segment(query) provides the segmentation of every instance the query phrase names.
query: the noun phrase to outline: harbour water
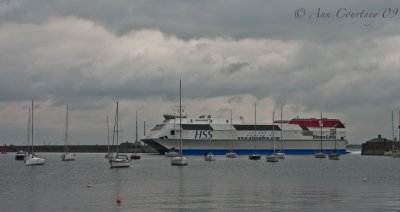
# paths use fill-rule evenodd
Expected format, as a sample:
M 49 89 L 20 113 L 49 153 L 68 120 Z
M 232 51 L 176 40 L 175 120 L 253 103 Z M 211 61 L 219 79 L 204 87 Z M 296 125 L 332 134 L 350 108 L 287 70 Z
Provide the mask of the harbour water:
M 133 161 L 130 168 L 110 169 L 103 154 L 78 153 L 76 161 L 62 162 L 58 153 L 41 153 L 48 160 L 44 166 L 25 166 L 23 161 L 14 161 L 14 153 L 0 155 L 0 211 L 39 211 L 44 212 L 65 211 L 230 211 L 400 211 L 400 158 L 395 158 L 380 156 L 361 156 L 359 151 L 342 156 L 338 162 L 326 159 L 316 159 L 311 155 L 287 155 L 287 158 L 277 163 L 267 163 L 264 155 L 261 161 L 250 161 L 245 155 L 231 160 L 219 155 L 214 162 L 207 162 L 200 156 L 189 156 L 189 166 L 182 167 L 170 166 L 170 159 L 160 155 L 144 154 L 141 160 Z M 121 198 L 121 203 L 117 205 L 117 197 Z

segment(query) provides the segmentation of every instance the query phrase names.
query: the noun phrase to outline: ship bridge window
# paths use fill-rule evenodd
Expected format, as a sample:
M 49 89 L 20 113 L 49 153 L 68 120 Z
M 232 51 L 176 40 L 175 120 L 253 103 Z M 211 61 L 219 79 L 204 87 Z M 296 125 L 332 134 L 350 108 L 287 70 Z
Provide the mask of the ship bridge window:
M 214 130 L 211 125 L 205 124 L 182 124 L 182 129 L 185 130 Z
M 281 131 L 280 127 L 276 125 L 243 125 L 233 125 L 236 130 L 239 131 L 252 131 L 256 130 L 257 131 L 270 131 L 274 130 L 277 131 Z
M 165 125 L 166 124 L 159 124 L 155 126 L 151 131 L 154 131 L 162 129 Z
M 175 135 L 175 130 L 171 130 L 170 134 L 173 135 Z

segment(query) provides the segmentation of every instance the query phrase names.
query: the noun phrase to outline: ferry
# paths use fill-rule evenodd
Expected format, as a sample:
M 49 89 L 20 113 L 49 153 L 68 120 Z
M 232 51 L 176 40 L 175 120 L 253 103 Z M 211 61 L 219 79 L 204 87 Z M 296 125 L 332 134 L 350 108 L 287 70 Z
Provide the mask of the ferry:
M 246 123 L 242 118 L 231 121 L 227 119 L 215 119 L 208 115 L 202 115 L 197 118 L 193 117 L 165 114 L 163 122 L 155 126 L 146 137 L 141 140 L 162 154 L 179 147 L 179 133 L 181 133 L 182 139 L 182 153 L 186 155 L 202 155 L 211 152 L 216 155 L 224 155 L 228 152 L 233 151 L 240 155 L 247 155 L 256 153 L 261 154 L 273 154 L 275 145 L 275 151 L 281 151 L 287 154 L 314 154 L 321 151 L 327 154 L 334 152 L 341 154 L 347 154 L 346 147 L 348 143 L 346 133 L 346 127 L 339 119 L 317 118 L 294 118 L 290 120 L 275 120 L 274 123 L 267 124 L 259 123 Z M 181 118 L 181 127 L 179 123 Z

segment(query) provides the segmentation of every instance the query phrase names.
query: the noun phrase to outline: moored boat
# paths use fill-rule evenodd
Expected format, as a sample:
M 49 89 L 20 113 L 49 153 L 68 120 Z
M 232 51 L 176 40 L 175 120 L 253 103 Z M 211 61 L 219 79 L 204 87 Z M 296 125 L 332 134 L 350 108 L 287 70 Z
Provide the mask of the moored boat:
M 130 160 L 126 154 L 117 154 L 116 156 L 109 160 L 110 166 L 112 168 L 116 168 L 129 167 L 130 165 Z
M 266 157 L 266 161 L 269 162 L 278 162 L 279 160 L 279 158 L 274 154 L 270 155 L 267 155 Z
M 331 152 L 333 153 L 328 154 L 328 159 L 333 160 L 339 160 L 340 159 L 340 155 L 336 152 Z
M 179 155 L 176 156 L 171 158 L 171 165 L 174 166 L 187 166 L 188 164 L 188 160 L 182 153 L 182 84 L 180 79 L 179 94 L 180 92 L 179 99 L 179 139 Z M 175 127 L 175 123 L 173 126 Z M 175 131 L 174 133 L 175 136 Z M 175 130 L 175 128 L 173 129 Z
M 204 160 L 207 161 L 215 161 L 216 160 L 214 155 L 210 152 L 211 153 L 209 153 L 204 156 Z
M 255 153 L 251 154 L 248 156 L 250 160 L 260 160 L 261 158 L 262 157 L 258 154 Z
M 23 150 L 19 150 L 16 154 L 15 156 L 15 160 L 24 160 L 26 155 L 26 154 Z
M 5 143 L 1 150 L 1 154 L 7 154 L 7 146 Z
M 280 159 L 285 159 L 286 158 L 284 153 L 282 152 L 277 152 L 275 155 Z
M 71 161 L 75 160 L 76 156 L 76 154 L 72 153 L 69 152 L 69 148 L 68 145 L 69 139 L 68 135 L 69 127 L 68 110 L 68 105 L 67 103 L 66 110 L 66 123 L 65 127 L 64 144 L 64 151 L 62 155 L 61 156 L 61 160 L 64 161 Z
M 237 154 L 235 152 L 231 151 L 227 153 L 226 152 L 226 157 L 229 158 L 236 158 L 237 156 Z
M 136 132 L 135 136 L 134 149 L 134 153 L 131 154 L 130 158 L 133 160 L 137 160 L 141 159 L 141 155 L 137 152 L 137 146 L 139 142 L 138 139 L 138 128 L 137 113 L 137 109 L 136 111 Z
M 34 109 L 33 98 L 32 100 L 30 118 L 30 126 L 31 132 L 30 136 L 31 140 L 31 144 L 30 149 L 28 155 L 24 158 L 25 160 L 25 165 L 31 166 L 32 165 L 43 165 L 46 161 L 46 159 L 42 158 L 39 157 L 34 154 L 33 143 L 34 138 L 33 135 L 33 120 L 34 116 L 33 115 Z
M 119 116 L 119 111 L 118 102 L 117 100 L 116 106 L 116 110 L 114 126 L 113 135 L 113 149 L 108 156 L 109 160 L 110 168 L 130 167 L 130 158 L 125 154 L 121 153 L 120 154 L 118 149 L 119 143 L 119 121 L 120 123 Z
M 141 155 L 138 153 L 135 153 L 131 154 L 130 158 L 133 160 L 137 160 L 141 159 Z
M 326 154 L 322 152 L 318 152 L 314 154 L 314 157 L 317 158 L 326 158 Z

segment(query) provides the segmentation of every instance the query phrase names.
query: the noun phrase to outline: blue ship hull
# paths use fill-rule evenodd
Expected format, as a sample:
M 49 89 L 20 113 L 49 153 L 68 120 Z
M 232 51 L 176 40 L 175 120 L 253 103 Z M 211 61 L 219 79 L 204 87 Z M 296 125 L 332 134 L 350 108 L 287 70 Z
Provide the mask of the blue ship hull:
M 255 153 L 262 155 L 268 155 L 273 154 L 273 150 L 235 150 L 233 151 L 239 155 L 247 155 Z M 314 149 L 310 150 L 304 149 L 300 149 L 302 150 L 284 150 L 283 152 L 287 155 L 312 155 L 318 152 L 320 152 Z M 210 152 L 210 151 L 206 149 L 202 150 L 187 150 L 183 149 L 182 151 L 184 155 L 203 155 L 206 153 Z M 225 150 L 210 150 L 215 155 L 224 155 L 230 151 L 231 150 L 227 150 L 223 149 Z M 345 154 L 349 153 L 345 149 L 336 150 L 337 154 Z M 322 151 L 326 154 L 332 153 L 334 150 L 324 150 Z

